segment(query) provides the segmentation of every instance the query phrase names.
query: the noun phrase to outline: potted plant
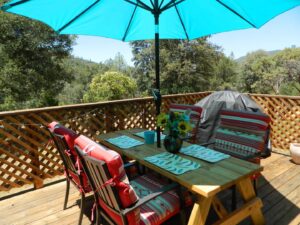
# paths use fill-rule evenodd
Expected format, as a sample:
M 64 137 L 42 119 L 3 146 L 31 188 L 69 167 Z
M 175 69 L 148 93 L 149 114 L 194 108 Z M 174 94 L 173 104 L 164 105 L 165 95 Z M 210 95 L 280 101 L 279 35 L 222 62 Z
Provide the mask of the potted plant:
M 163 143 L 165 148 L 168 152 L 175 153 L 177 153 L 180 149 L 182 145 L 183 139 L 187 138 L 189 136 L 189 132 L 194 128 L 190 122 L 190 115 L 191 111 L 186 109 L 185 113 L 173 112 L 168 113 L 170 114 L 162 113 L 157 117 L 157 125 L 163 128 L 163 132 L 166 136 Z
M 293 162 L 297 164 L 300 164 L 300 143 L 291 143 L 290 146 L 290 151 Z

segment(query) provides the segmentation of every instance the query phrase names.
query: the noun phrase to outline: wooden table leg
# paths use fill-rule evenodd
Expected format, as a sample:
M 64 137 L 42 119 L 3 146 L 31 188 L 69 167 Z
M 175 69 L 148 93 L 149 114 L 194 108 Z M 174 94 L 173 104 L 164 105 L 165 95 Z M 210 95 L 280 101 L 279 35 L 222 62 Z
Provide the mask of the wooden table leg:
M 256 196 L 252 183 L 250 178 L 247 178 L 242 180 L 237 183 L 237 187 L 242 196 L 243 200 L 246 202 L 247 202 L 255 198 Z M 258 225 L 266 224 L 265 223 L 264 217 L 263 215 L 260 207 L 253 209 L 251 215 L 250 214 L 253 224 Z
M 211 207 L 213 197 L 206 198 L 202 196 L 197 199 L 197 200 L 194 204 L 193 209 L 190 216 L 189 220 L 188 225 L 205 225 L 205 224 L 207 217 L 208 214 Z
M 215 211 L 219 217 L 220 218 L 222 219 L 223 218 L 228 215 L 228 212 L 227 211 L 217 196 L 215 196 L 212 201 L 212 205 Z

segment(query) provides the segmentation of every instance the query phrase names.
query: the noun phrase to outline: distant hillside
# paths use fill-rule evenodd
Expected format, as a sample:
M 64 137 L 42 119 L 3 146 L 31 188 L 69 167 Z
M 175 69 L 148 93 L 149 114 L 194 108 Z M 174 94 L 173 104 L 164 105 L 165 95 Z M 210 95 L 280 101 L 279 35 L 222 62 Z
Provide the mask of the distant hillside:
M 273 55 L 281 51 L 282 50 L 273 50 L 269 51 L 264 51 L 269 55 Z M 236 62 L 240 63 L 244 61 L 246 57 L 247 56 L 243 56 L 235 60 Z

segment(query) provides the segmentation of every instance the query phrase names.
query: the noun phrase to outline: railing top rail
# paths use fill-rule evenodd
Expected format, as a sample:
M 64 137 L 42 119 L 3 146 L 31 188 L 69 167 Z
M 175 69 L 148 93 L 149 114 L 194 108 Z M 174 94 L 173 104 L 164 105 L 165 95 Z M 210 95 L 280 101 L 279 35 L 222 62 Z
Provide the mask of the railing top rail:
M 137 102 L 141 102 L 148 101 L 153 99 L 153 97 L 143 97 L 145 98 L 140 98 L 126 99 L 110 101 L 91 103 L 87 103 L 70 105 L 58 106 L 47 107 L 30 109 L 17 110 L 0 112 L 0 117 L 3 116 L 14 115 L 32 113 L 42 112 L 49 111 L 61 110 L 85 108 L 89 108 L 106 105 L 110 105 L 124 103 Z M 161 96 L 165 99 L 177 97 L 186 96 L 192 96 L 197 94 L 206 93 L 211 93 L 208 91 L 206 92 L 187 93 L 181 94 L 177 94 L 167 95 Z
M 246 93 L 247 94 L 251 96 L 263 97 L 267 97 L 278 98 L 291 99 L 300 100 L 300 96 L 294 96 L 280 95 L 276 95 L 264 94 L 260 94 Z

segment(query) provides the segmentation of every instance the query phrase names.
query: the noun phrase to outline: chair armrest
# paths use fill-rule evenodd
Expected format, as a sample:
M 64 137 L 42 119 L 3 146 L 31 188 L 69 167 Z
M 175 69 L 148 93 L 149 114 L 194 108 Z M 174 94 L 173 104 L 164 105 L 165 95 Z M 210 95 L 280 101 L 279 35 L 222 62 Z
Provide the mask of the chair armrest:
M 214 145 L 215 143 L 215 141 L 211 142 L 209 142 L 198 144 L 201 146 L 202 146 L 206 147 L 210 145 Z
M 136 204 L 131 207 L 125 209 L 120 212 L 124 215 L 125 215 L 134 210 L 142 205 L 155 198 L 166 192 L 170 191 L 171 190 L 179 187 L 180 186 L 176 183 L 172 183 L 168 185 L 163 187 L 160 189 L 140 199 L 139 200 Z
M 136 161 L 132 160 L 133 161 L 130 161 L 124 164 L 124 167 L 125 169 L 133 166 L 136 166 Z

